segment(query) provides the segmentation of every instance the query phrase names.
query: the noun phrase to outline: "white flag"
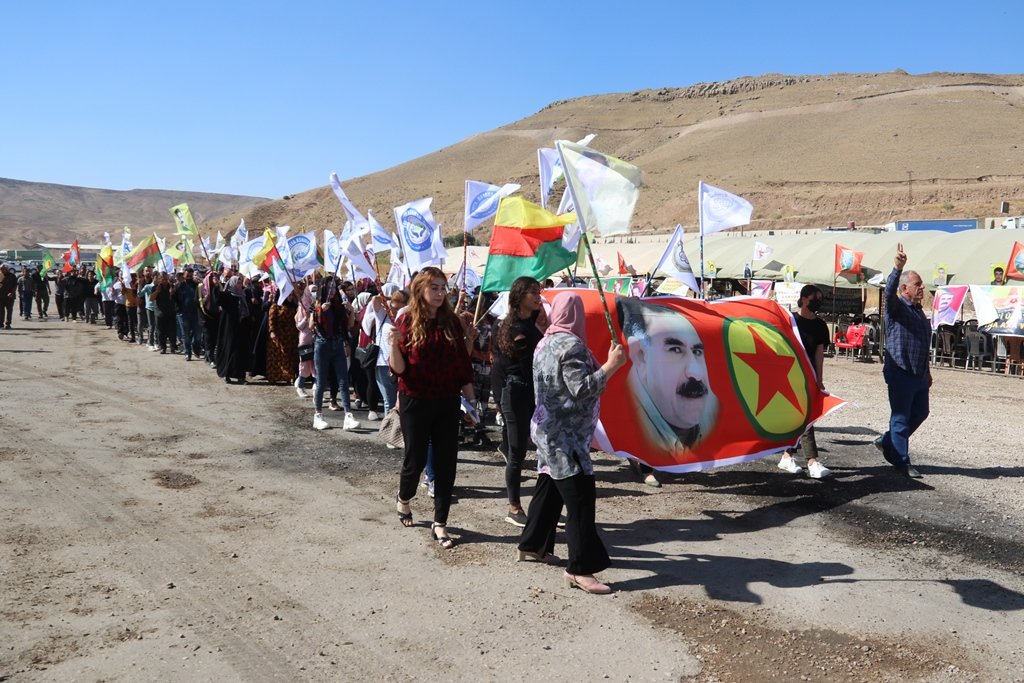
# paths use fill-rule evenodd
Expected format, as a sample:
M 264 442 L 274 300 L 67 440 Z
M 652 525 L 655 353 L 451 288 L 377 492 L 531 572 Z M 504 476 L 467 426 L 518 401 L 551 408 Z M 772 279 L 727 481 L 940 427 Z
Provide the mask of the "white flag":
M 774 250 L 768 245 L 758 241 L 754 244 L 752 260 L 756 261 L 765 259 L 772 255 Z
M 509 291 L 505 291 L 499 293 L 495 301 L 487 311 L 485 315 L 491 315 L 500 320 L 507 316 L 509 309 Z
M 552 148 L 539 148 L 537 151 L 540 183 L 541 199 L 541 206 L 546 207 L 552 189 L 557 180 L 564 176 L 557 150 Z
M 246 276 L 253 277 L 260 273 L 259 266 L 253 262 L 254 257 L 263 248 L 265 240 L 265 235 L 260 235 L 254 239 L 246 242 L 239 247 L 238 269 L 239 273 Z
M 224 249 L 225 245 L 225 239 L 220 231 L 218 230 L 216 241 L 214 248 L 211 253 L 220 253 Z
M 356 230 L 361 233 L 370 228 L 367 220 L 354 206 L 347 196 L 342 188 L 336 172 L 332 172 L 329 178 L 332 189 L 342 205 L 344 211 L 348 220 L 352 222 Z
M 655 273 L 659 271 L 679 281 L 696 293 L 700 291 L 691 266 L 684 250 L 684 233 L 682 225 L 678 225 L 654 271 Z
M 396 233 L 391 233 L 391 236 L 393 245 L 390 250 L 390 261 L 395 262 L 401 262 L 403 259 L 403 253 L 400 241 Z
M 581 145 L 559 140 L 556 144 L 566 175 L 566 180 L 579 221 L 584 232 L 594 231 L 602 235 L 627 234 L 630 229 L 630 222 L 639 193 L 641 174 L 638 168 L 624 161 Z
M 404 263 L 410 274 L 430 265 L 440 265 L 442 261 L 435 252 L 435 234 L 439 236 L 440 230 L 430 210 L 431 198 L 423 198 L 395 208 L 394 213 L 400 236 L 405 257 Z
M 546 208 L 551 190 L 556 182 L 564 177 L 564 173 L 561 160 L 556 149 L 548 148 L 538 148 L 538 160 L 542 206 Z M 589 134 L 575 144 L 586 146 L 595 138 L 596 134 Z
M 521 185 L 512 183 L 506 184 L 500 187 L 487 183 L 476 181 L 466 180 L 465 193 L 464 232 L 472 232 L 474 228 L 495 215 L 500 198 L 510 195 L 520 189 Z
M 275 245 L 286 269 L 290 269 L 294 267 L 293 261 L 293 257 L 291 252 L 287 234 L 291 226 L 279 226 L 274 228 L 275 234 Z
M 376 279 L 377 275 L 373 266 L 367 258 L 365 254 L 365 250 L 359 235 L 354 235 L 344 244 L 344 255 L 349 261 L 353 281 L 362 278 Z
M 317 255 L 315 230 L 288 238 L 288 246 L 292 259 L 292 270 L 302 278 L 315 271 L 320 265 Z
M 125 227 L 123 231 L 121 246 L 121 252 L 122 258 L 127 255 L 132 251 L 132 243 L 130 237 L 130 232 L 129 228 Z
M 104 244 L 112 247 L 112 243 L 111 238 L 109 232 L 104 232 L 103 236 L 104 238 Z
M 342 245 L 337 237 L 329 230 L 325 229 L 323 250 L 324 260 L 324 269 L 327 274 L 332 275 L 339 272 L 342 258 Z
M 409 278 L 408 273 L 400 260 L 392 258 L 391 262 L 389 274 L 386 281 L 394 284 L 403 289 L 409 285 Z
M 702 234 L 708 234 L 747 224 L 750 222 L 753 209 L 752 205 L 746 200 L 738 196 L 700 181 L 699 186 L 699 201 L 700 227 Z
M 231 241 L 232 246 L 239 247 L 247 241 L 248 241 L 248 234 L 245 225 L 244 219 L 240 219 L 240 223 L 235 232 L 232 236 Z
M 449 279 L 449 287 L 456 289 L 464 289 L 471 295 L 478 290 L 482 283 L 480 275 L 472 268 L 466 269 L 466 264 L 464 261 L 458 272 Z
M 372 216 L 372 212 L 368 210 L 367 217 L 370 229 L 371 241 L 369 248 L 374 254 L 384 251 L 386 249 L 391 249 L 398 246 L 397 244 L 378 221 Z

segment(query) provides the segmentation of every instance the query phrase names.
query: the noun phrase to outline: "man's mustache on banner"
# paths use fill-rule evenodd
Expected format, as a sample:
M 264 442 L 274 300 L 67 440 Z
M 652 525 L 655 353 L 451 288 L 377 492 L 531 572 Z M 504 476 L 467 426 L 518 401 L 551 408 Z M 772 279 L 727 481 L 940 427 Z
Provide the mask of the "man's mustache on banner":
M 631 298 L 605 293 L 618 341 L 627 351 L 629 363 L 611 379 L 601 399 L 600 416 L 593 446 L 607 452 L 641 461 L 663 471 L 684 472 L 750 461 L 794 445 L 814 421 L 844 404 L 843 400 L 820 392 L 791 314 L 771 300 L 748 298 L 711 302 L 673 297 Z M 605 361 L 611 338 L 597 291 L 576 288 L 585 305 L 588 346 L 600 363 Z M 568 290 L 558 289 L 543 293 L 550 300 Z

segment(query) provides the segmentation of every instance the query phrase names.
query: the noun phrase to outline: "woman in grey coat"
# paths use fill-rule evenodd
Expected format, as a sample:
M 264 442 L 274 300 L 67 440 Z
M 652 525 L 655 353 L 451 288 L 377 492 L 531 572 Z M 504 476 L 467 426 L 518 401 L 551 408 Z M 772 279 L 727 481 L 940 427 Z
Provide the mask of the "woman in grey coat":
M 566 585 L 596 594 L 610 593 L 612 589 L 592 575 L 610 566 L 610 560 L 596 529 L 595 518 L 596 489 L 590 447 L 599 413 L 600 397 L 610 377 L 627 362 L 622 345 L 613 340 L 605 364 L 600 366 L 587 347 L 584 308 L 578 293 L 566 292 L 554 298 L 549 327 L 536 349 L 533 364 L 536 407 L 530 429 L 537 448 L 538 480 L 519 545 L 519 560 L 556 564 L 560 561 L 553 554 L 555 530 L 564 503 L 567 510 L 566 531 L 569 558 L 564 576 Z

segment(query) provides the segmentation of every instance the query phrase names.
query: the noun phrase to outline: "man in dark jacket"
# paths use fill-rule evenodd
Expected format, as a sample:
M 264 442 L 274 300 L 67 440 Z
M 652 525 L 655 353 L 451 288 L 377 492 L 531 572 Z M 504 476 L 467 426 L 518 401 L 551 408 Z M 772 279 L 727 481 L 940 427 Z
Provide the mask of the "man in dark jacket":
M 37 280 L 35 276 L 31 273 L 28 267 L 23 267 L 21 275 L 17 279 L 20 307 L 20 315 L 25 320 L 30 320 L 32 316 L 32 305 L 35 297 Z
M 13 314 L 13 309 L 18 285 L 16 275 L 5 265 L 0 265 L 0 325 L 5 329 L 11 329 L 11 325 Z

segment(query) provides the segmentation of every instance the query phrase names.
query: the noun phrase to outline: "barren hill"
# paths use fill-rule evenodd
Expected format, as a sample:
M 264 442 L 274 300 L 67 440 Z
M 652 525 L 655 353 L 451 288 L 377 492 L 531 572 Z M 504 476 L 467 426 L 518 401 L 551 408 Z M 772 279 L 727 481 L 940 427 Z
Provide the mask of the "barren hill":
M 183 202 L 188 203 L 197 221 L 201 223 L 249 209 L 266 202 L 266 198 L 206 193 L 140 189 L 120 191 L 78 187 L 0 178 L 0 248 L 30 248 L 38 242 L 79 240 L 83 243 L 98 243 L 105 231 L 119 236 L 121 228 L 127 225 L 136 233 L 156 230 L 163 234 L 174 230 L 169 208 Z
M 1024 214 L 1024 76 L 946 73 L 912 75 L 899 72 L 808 76 L 767 75 L 692 86 L 592 96 L 553 103 L 534 115 L 378 173 L 342 181 L 352 201 L 364 211 L 370 208 L 386 227 L 393 226 L 392 207 L 422 196 L 434 196 L 434 213 L 447 234 L 461 229 L 465 179 L 522 183 L 525 196 L 539 202 L 536 149 L 560 138 L 578 139 L 587 133 L 597 133 L 593 147 L 634 162 L 643 170 L 645 184 L 633 223 L 638 231 L 666 231 L 679 222 L 692 227 L 696 222 L 696 184 L 701 179 L 747 197 L 755 205 L 754 228 L 789 228 L 857 224 L 881 224 L 900 218 L 980 217 L 997 215 L 999 201 L 1010 201 L 1012 211 Z M 343 214 L 328 185 L 210 222 L 211 229 L 232 230 L 242 215 L 251 227 L 282 224 L 311 229 L 342 225 Z

